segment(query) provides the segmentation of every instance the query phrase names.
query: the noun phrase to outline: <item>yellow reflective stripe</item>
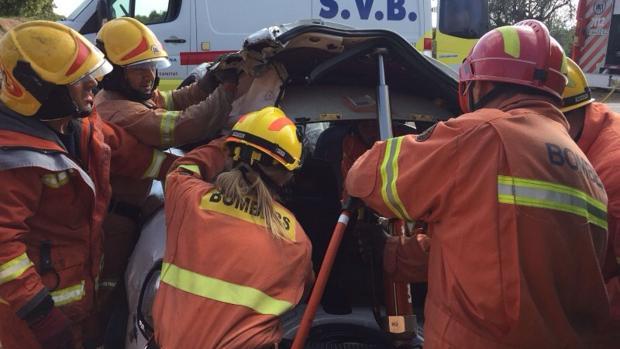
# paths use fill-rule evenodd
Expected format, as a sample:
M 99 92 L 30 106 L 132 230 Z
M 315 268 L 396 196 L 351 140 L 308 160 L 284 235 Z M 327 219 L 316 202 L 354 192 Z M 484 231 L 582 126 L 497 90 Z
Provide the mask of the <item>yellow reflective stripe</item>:
M 175 109 L 174 102 L 172 95 L 172 91 L 160 91 L 160 95 L 162 98 L 164 102 L 164 108 L 168 110 L 173 110 Z
M 254 288 L 225 281 L 190 271 L 169 263 L 162 263 L 161 281 L 173 287 L 197 296 L 225 303 L 247 307 L 255 311 L 260 314 L 277 316 L 282 314 L 293 307 L 292 303 L 282 300 L 274 298 L 259 290 Z
M 398 177 L 399 170 L 398 167 L 398 158 L 403 138 L 402 137 L 388 139 L 386 142 L 386 148 L 382 162 L 380 166 L 380 172 L 382 181 L 381 188 L 381 195 L 387 207 L 399 218 L 407 220 L 411 220 L 398 194 L 396 184 Z
M 180 113 L 179 111 L 168 111 L 163 113 L 160 124 L 161 146 L 171 146 L 174 142 L 174 131 L 176 123 L 177 118 L 179 117 Z
M 25 252 L 19 256 L 5 263 L 0 265 L 0 285 L 18 278 L 29 268 L 33 265 Z
M 143 178 L 157 178 L 158 175 L 161 169 L 161 167 L 166 157 L 166 155 L 162 152 L 158 150 L 153 150 L 153 155 L 152 160 L 149 166 L 145 172 L 143 176 Z
M 582 198 L 595 207 L 606 212 L 607 212 L 607 205 L 600 201 L 588 195 L 584 192 L 574 188 L 567 186 L 555 183 L 537 180 L 515 177 L 498 175 L 498 184 L 515 185 L 521 187 L 538 188 L 566 194 Z
M 85 295 L 85 281 L 81 281 L 79 284 L 75 285 L 62 289 L 51 292 L 49 292 L 56 306 L 60 306 L 75 302 L 81 300 Z
M 604 203 L 596 199 L 577 189 L 555 183 L 507 176 L 498 176 L 498 200 L 500 203 L 542 208 L 550 209 L 574 214 L 586 218 L 587 221 L 602 228 L 607 229 L 607 209 Z
M 182 168 L 194 173 L 201 175 L 200 169 L 198 165 L 189 164 L 186 164 L 178 166 L 178 168 Z
M 517 29 L 512 26 L 504 26 L 496 29 L 501 33 L 503 39 L 504 45 L 504 49 L 505 53 L 513 57 L 518 58 L 520 57 L 520 41 Z

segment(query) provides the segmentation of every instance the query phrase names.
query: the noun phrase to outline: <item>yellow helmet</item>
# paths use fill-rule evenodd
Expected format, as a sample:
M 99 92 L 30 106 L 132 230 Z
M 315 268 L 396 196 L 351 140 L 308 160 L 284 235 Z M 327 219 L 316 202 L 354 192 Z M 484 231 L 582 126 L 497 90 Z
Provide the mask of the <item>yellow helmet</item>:
M 167 68 L 171 65 L 167 53 L 153 32 L 146 26 L 134 18 L 126 17 L 121 17 L 112 20 L 104 24 L 98 32 L 96 40 L 97 44 L 105 53 L 108 60 L 114 64 L 122 67 L 133 66 L 143 64 L 152 64 L 159 69 Z
M 69 27 L 51 21 L 32 21 L 18 25 L 6 33 L 0 40 L 0 70 L 3 82 L 0 91 L 0 100 L 8 107 L 19 114 L 27 116 L 35 115 L 42 105 L 61 103 L 71 104 L 70 98 L 66 92 L 68 100 L 58 101 L 58 88 L 78 81 L 88 75 L 98 78 L 110 72 L 113 68 L 105 59 L 103 53 L 81 35 Z M 68 116 L 73 110 L 73 104 L 53 109 L 62 113 L 66 111 Z
M 251 165 L 255 162 L 262 162 L 266 160 L 262 155 L 265 154 L 285 167 L 287 170 L 292 171 L 301 166 L 302 144 L 295 124 L 286 116 L 282 110 L 276 107 L 266 107 L 261 110 L 249 113 L 240 118 L 233 128 L 230 136 L 226 138 L 226 143 L 232 146 L 234 160 L 245 160 Z M 238 144 L 245 145 L 250 147 L 252 151 L 244 155 L 242 147 L 234 146 Z
M 567 57 L 567 71 L 568 83 L 562 94 L 563 101 L 562 112 L 568 112 L 592 103 L 595 100 L 592 98 L 590 88 L 588 87 L 587 80 L 581 68 L 571 59 Z

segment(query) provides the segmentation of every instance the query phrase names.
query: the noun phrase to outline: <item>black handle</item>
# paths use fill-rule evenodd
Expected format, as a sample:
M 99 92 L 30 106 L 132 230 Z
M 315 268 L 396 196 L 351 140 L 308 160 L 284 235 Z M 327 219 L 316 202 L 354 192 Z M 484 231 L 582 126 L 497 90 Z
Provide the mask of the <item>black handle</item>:
M 186 41 L 185 39 L 177 38 L 167 38 L 169 39 L 165 39 L 164 42 L 169 43 L 185 43 Z

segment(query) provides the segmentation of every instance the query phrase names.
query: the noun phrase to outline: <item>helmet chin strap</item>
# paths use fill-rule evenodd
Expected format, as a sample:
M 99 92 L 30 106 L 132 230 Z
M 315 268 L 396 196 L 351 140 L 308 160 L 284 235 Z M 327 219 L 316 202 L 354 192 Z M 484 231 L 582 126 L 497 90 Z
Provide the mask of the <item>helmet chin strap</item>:
M 478 101 L 474 101 L 473 90 L 473 86 L 469 86 L 467 90 L 469 103 L 470 112 L 475 111 L 483 107 L 491 101 L 499 96 L 505 90 L 502 85 L 495 85 L 490 91 L 481 97 Z
M 69 92 L 68 86 L 64 85 L 55 85 L 48 98 L 40 104 L 41 106 L 35 115 L 39 120 L 50 121 L 64 119 L 68 117 L 75 118 L 81 118 L 89 116 L 92 112 L 92 108 L 88 108 L 88 110 L 81 110 L 75 101 L 74 101 Z
M 102 87 L 106 90 L 118 92 L 130 100 L 138 102 L 142 102 L 146 101 L 152 97 L 153 93 L 158 86 L 160 81 L 157 69 L 155 73 L 156 76 L 151 89 L 150 93 L 143 93 L 132 88 L 127 80 L 125 76 L 125 68 L 115 64 L 113 64 L 113 71 L 105 76 L 102 82 Z

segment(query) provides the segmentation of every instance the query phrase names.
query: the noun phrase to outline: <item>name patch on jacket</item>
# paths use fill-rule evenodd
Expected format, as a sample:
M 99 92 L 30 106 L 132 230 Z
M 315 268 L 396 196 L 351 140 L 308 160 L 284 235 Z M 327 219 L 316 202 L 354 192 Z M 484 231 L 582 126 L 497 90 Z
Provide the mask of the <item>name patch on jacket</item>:
M 213 211 L 230 216 L 255 224 L 266 226 L 265 219 L 259 207 L 258 203 L 254 198 L 248 197 L 238 200 L 228 197 L 224 197 L 218 190 L 213 190 L 202 197 L 200 208 L 206 210 Z M 293 215 L 281 207 L 276 205 L 275 210 L 276 215 L 280 223 L 287 233 L 288 237 L 295 242 L 295 231 L 296 221 Z

